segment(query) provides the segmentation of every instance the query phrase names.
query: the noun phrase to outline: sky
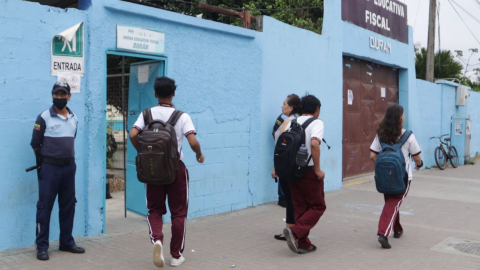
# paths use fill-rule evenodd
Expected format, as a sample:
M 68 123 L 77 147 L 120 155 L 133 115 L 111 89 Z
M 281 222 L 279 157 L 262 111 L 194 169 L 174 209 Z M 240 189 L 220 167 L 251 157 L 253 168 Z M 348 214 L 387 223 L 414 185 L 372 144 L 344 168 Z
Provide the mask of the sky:
M 470 61 L 470 65 L 475 64 L 467 69 L 472 70 L 480 67 L 480 0 L 437 0 L 440 11 L 440 45 L 442 50 L 462 50 L 464 55 L 463 59 L 467 59 L 470 55 L 469 48 L 475 48 L 479 49 L 479 53 L 474 54 Z M 398 0 L 408 5 L 408 24 L 414 28 L 414 43 L 420 43 L 422 47 L 426 47 L 428 38 L 428 22 L 429 4 L 430 0 Z M 454 10 L 450 2 L 454 6 L 479 41 L 476 40 Z M 478 21 L 470 16 L 455 3 L 457 3 L 471 14 L 476 17 Z M 436 49 L 438 52 L 438 31 L 436 34 Z

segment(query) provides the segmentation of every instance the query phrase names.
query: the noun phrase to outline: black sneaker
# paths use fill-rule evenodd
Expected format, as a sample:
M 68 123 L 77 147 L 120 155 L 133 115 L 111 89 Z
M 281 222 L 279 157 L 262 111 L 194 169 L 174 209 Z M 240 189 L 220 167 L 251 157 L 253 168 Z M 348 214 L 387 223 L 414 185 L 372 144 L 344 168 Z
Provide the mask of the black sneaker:
M 403 235 L 403 231 L 399 232 L 394 232 L 394 238 L 399 238 Z
M 74 246 L 68 247 L 59 247 L 60 252 L 61 251 L 64 251 L 74 253 L 80 254 L 85 253 L 85 249 L 77 246 L 75 244 Z
M 300 254 L 305 254 L 311 252 L 313 252 L 317 250 L 317 247 L 316 246 L 312 244 L 312 246 L 311 244 L 312 249 L 302 249 L 298 248 L 297 253 Z
M 386 249 L 390 249 L 391 247 L 391 246 L 388 242 L 388 238 L 382 235 L 380 235 L 378 239 L 379 243 L 381 244 L 382 248 Z
M 280 198 L 278 202 L 278 205 L 284 208 L 286 208 L 286 202 L 285 198 Z
M 40 260 L 44 261 L 49 260 L 49 256 L 47 251 L 38 251 L 37 254 L 37 259 Z

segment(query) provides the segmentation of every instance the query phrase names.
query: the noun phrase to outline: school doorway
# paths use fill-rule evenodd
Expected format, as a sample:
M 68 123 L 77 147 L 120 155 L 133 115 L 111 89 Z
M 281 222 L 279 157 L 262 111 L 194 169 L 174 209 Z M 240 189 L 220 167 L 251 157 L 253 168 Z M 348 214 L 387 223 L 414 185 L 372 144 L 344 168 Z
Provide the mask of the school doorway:
M 144 185 L 137 180 L 135 163 L 136 151 L 128 139 L 130 130 L 143 109 L 155 106 L 158 102 L 154 95 L 154 83 L 156 78 L 160 76 L 166 76 L 167 59 L 163 57 L 113 51 L 107 52 L 106 82 L 106 120 L 107 130 L 106 153 L 107 164 L 106 168 L 107 190 L 107 199 L 110 195 L 114 198 L 106 204 L 106 211 L 108 216 L 113 208 L 117 212 L 121 211 L 122 216 L 127 216 L 127 211 L 146 217 L 147 211 Z M 114 204 L 110 202 L 116 200 Z M 113 215 L 118 216 L 118 212 Z
M 399 93 L 398 89 L 399 81 L 398 69 L 381 65 L 347 56 L 343 56 L 343 63 L 343 167 L 342 172 L 343 178 L 347 178 L 364 174 L 370 173 L 374 171 L 374 164 L 370 159 L 370 145 L 375 137 L 378 126 L 383 118 L 386 111 L 389 106 L 394 104 L 398 104 L 399 97 Z

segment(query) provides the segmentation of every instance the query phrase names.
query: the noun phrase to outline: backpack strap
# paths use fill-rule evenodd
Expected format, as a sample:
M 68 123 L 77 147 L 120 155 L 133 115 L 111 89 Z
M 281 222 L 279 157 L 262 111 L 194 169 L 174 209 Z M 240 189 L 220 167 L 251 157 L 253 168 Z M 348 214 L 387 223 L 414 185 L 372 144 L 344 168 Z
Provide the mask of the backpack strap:
M 401 137 L 399 141 L 393 146 L 397 148 L 398 149 L 400 149 L 406 142 L 412 134 L 413 132 L 411 130 L 407 130 Z
M 169 124 L 173 126 L 175 126 L 177 122 L 183 113 L 183 112 L 179 110 L 175 110 L 172 114 L 168 121 L 166 122 Z
M 305 130 L 312 122 L 316 120 L 316 118 L 312 117 L 308 119 L 302 124 L 302 128 Z
M 306 129 L 310 124 L 316 120 L 316 118 L 314 117 L 312 117 L 308 119 L 301 125 L 303 130 L 302 139 L 306 146 L 306 138 L 305 133 Z M 307 161 L 307 167 L 310 162 L 312 158 L 312 155 L 310 155 Z
M 144 120 L 145 127 L 147 127 L 149 123 L 151 123 L 153 121 L 152 112 L 151 114 L 151 110 L 152 109 L 148 108 L 142 111 L 142 112 Z

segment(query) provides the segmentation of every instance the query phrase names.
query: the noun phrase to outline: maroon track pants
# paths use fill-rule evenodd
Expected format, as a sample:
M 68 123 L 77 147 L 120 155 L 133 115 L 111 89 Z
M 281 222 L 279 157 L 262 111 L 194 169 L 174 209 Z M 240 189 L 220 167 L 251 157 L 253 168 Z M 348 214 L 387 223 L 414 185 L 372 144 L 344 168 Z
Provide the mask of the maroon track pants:
M 403 229 L 400 223 L 400 215 L 399 210 L 401 205 L 403 201 L 407 195 L 410 188 L 411 181 L 408 181 L 407 187 L 404 193 L 395 195 L 388 194 L 384 194 L 385 204 L 379 221 L 378 230 L 378 235 L 383 235 L 388 238 L 391 235 L 392 231 L 397 232 L 402 232 Z
M 167 213 L 166 204 L 166 199 L 168 195 L 168 203 L 171 215 L 171 222 L 172 238 L 170 244 L 170 252 L 173 258 L 178 258 L 181 256 L 185 246 L 186 221 L 188 209 L 188 171 L 182 161 L 180 162 L 179 170 L 175 181 L 168 185 L 154 185 L 146 184 L 146 194 L 148 213 L 147 218 L 150 236 L 152 243 L 159 240 L 163 243 L 164 234 L 162 233 L 163 223 L 162 216 Z
M 308 237 L 310 231 L 317 223 L 326 210 L 326 206 L 324 197 L 324 181 L 320 181 L 315 174 L 314 169 L 308 170 L 305 177 L 294 183 L 290 183 L 290 187 L 295 217 L 295 225 L 290 228 L 298 239 L 298 248 L 305 249 L 309 249 L 312 244 Z

